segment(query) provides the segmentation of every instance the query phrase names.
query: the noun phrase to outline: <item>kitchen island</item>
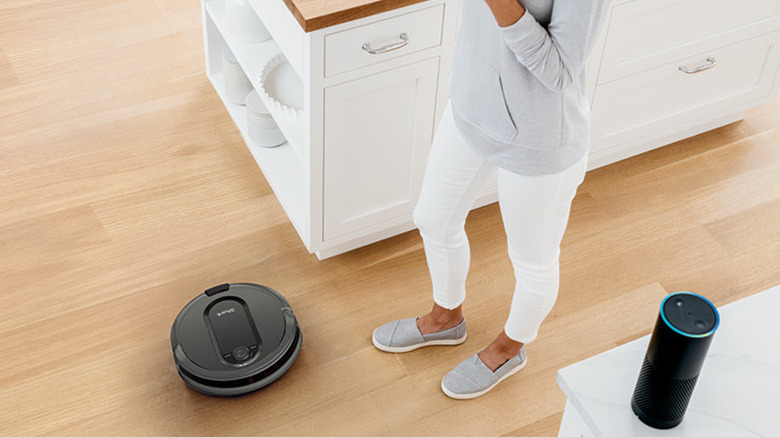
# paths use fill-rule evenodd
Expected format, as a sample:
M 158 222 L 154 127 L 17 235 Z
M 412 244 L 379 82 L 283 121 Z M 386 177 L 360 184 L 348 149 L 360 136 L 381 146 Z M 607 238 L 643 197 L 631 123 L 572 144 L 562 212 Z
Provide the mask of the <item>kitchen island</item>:
M 431 140 L 448 98 L 448 82 L 457 32 L 461 0 L 246 0 L 273 39 L 255 44 L 236 37 L 225 13 L 226 0 L 202 0 L 203 22 L 207 73 L 307 250 L 324 259 L 413 229 L 412 212 L 419 194 Z M 586 66 L 592 116 L 590 170 L 744 118 L 745 110 L 773 99 L 780 90 L 780 3 L 774 0 L 748 0 L 735 12 L 724 2 L 706 6 L 694 0 L 613 0 L 609 15 Z M 266 96 L 261 96 L 288 142 L 276 148 L 261 148 L 248 137 L 245 108 L 226 99 L 219 53 L 226 44 L 232 51 L 255 89 L 262 89 L 262 67 L 282 56 L 287 66 L 285 83 L 294 85 L 301 101 L 297 119 Z M 474 204 L 474 208 L 496 201 L 495 177 Z

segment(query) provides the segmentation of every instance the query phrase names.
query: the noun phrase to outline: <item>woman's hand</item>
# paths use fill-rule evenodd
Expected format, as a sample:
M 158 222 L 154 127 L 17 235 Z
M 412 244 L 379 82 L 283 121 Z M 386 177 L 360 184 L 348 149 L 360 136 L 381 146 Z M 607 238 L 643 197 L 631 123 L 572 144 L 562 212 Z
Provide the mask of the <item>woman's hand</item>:
M 526 10 L 518 0 L 484 0 L 490 8 L 494 16 L 499 27 L 507 27 L 517 22 L 522 17 Z

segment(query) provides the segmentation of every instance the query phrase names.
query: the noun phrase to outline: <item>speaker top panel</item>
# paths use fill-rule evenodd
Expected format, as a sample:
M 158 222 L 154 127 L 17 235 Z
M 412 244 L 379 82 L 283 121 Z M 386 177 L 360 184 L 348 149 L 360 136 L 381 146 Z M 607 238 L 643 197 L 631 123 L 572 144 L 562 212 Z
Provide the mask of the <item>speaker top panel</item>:
M 661 314 L 666 324 L 679 333 L 685 336 L 694 337 L 705 337 L 710 335 L 715 332 L 719 324 L 719 315 L 714 305 L 708 300 L 700 295 L 689 292 L 677 292 L 667 296 L 661 304 Z

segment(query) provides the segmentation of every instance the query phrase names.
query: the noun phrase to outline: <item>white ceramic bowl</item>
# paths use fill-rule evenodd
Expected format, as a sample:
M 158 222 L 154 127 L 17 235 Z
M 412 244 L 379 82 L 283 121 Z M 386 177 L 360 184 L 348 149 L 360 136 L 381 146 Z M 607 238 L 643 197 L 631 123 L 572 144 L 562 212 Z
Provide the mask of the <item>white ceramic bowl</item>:
M 223 73 L 225 94 L 228 100 L 239 105 L 244 105 L 247 96 L 253 89 L 251 82 L 244 72 L 233 54 L 230 50 L 227 45 L 223 45 L 221 53 L 222 55 L 222 69 Z
M 272 39 L 270 34 L 247 0 L 225 0 L 226 25 L 231 36 L 246 42 L 262 42 Z
M 248 138 L 254 143 L 263 147 L 274 147 L 283 144 L 286 140 L 283 134 L 268 111 L 257 91 L 254 90 L 246 96 Z

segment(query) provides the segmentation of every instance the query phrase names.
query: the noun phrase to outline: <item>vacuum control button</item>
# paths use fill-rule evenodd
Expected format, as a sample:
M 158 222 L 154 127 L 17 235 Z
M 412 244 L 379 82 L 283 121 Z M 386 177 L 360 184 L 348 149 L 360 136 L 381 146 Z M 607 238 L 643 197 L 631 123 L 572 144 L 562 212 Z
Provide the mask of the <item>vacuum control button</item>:
M 232 353 L 234 358 L 238 361 L 243 361 L 249 358 L 250 354 L 250 350 L 246 347 L 244 346 L 240 346 L 236 348 L 235 348 Z

